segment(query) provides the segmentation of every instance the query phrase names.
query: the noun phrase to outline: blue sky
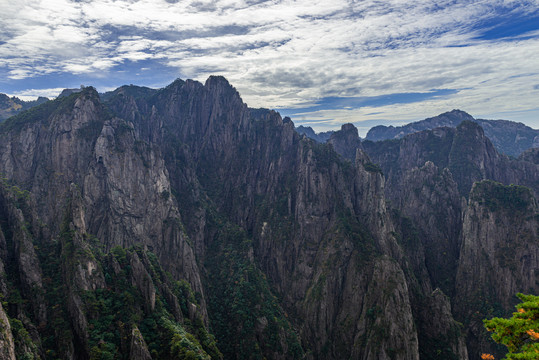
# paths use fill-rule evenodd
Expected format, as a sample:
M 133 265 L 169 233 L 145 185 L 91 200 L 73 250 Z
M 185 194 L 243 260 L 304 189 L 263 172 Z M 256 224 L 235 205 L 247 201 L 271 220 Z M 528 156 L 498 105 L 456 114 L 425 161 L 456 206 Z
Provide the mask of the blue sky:
M 177 78 L 203 80 L 213 74 L 223 75 L 235 86 L 248 106 L 272 108 L 292 117 L 296 124 L 310 125 L 317 131 L 339 128 L 342 123 L 353 122 L 363 135 L 372 126 L 378 124 L 398 124 L 422 119 L 457 108 L 468 112 L 475 117 L 520 121 L 539 129 L 539 1 L 388 0 L 119 0 L 0 0 L 0 92 L 26 99 L 38 96 L 54 97 L 64 88 L 91 85 L 104 92 L 125 84 L 163 87 Z

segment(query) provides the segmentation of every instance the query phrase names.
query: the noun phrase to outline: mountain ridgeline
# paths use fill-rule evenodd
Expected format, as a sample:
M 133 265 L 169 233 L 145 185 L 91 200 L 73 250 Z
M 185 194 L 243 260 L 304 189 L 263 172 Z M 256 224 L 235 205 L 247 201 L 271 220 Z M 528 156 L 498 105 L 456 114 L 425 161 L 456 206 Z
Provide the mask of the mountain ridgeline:
M 398 139 L 410 134 L 425 130 L 430 130 L 440 127 L 456 127 L 463 121 L 470 121 L 475 122 L 483 128 L 486 135 L 490 140 L 498 151 L 510 156 L 517 157 L 523 152 L 530 148 L 535 148 L 539 147 L 539 131 L 531 128 L 521 123 L 504 120 L 493 120 L 475 119 L 470 115 L 465 112 L 458 110 L 453 110 L 440 115 L 420 121 L 397 127 L 391 126 L 376 126 L 370 129 L 365 139 L 375 141 L 390 139 Z
M 0 93 L 0 122 L 12 116 L 17 114 L 22 111 L 29 109 L 32 107 L 39 105 L 49 100 L 48 98 L 42 97 L 38 97 L 38 99 L 31 101 L 27 101 L 21 100 L 16 97 L 10 97 L 5 94 Z
M 502 353 L 483 331 L 481 318 L 511 313 L 517 291 L 539 293 L 539 211 L 537 202 L 539 171 L 536 148 L 521 155 L 518 161 L 499 154 L 477 123 L 464 121 L 456 128 L 431 129 L 394 140 L 361 142 L 354 127 L 346 124 L 322 145 L 296 132 L 292 121 L 271 110 L 247 108 L 234 88 L 224 78 L 212 76 L 204 83 L 179 80 L 160 90 L 128 85 L 100 96 L 91 86 L 42 104 L 0 123 L 0 298 L 0 359 L 363 359 L 479 359 L 481 352 Z

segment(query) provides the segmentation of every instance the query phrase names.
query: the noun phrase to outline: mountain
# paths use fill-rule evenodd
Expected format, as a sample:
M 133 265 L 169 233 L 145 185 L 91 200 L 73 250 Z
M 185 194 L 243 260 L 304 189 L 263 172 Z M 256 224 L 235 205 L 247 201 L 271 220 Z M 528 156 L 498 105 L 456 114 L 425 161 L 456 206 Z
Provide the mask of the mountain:
M 356 127 L 352 124 L 343 124 L 340 130 L 332 133 L 326 143 L 331 144 L 331 145 L 335 151 L 345 158 L 352 161 L 356 158 L 356 154 L 358 149 L 363 150 L 360 139 L 358 135 L 358 131 Z
M 536 283 L 537 195 L 538 166 L 531 151 L 517 160 L 498 154 L 479 125 L 465 121 L 456 128 L 441 128 L 381 142 L 361 141 L 354 125 L 346 124 L 323 145 L 297 133 L 291 120 L 267 109 L 250 109 L 226 79 L 214 75 L 204 83 L 179 79 L 159 90 L 130 85 L 102 95 L 90 87 L 21 112 L 0 124 L 0 243 L 1 345 L 0 359 L 28 358 L 209 359 L 478 359 L 481 352 L 496 351 L 486 340 L 480 318 L 510 312 L 515 291 L 538 291 Z M 493 265 L 503 276 L 488 275 Z
M 0 93 L 0 122 L 20 112 L 48 101 L 48 99 L 44 97 L 40 97 L 36 100 L 32 101 L 23 101 L 16 97 L 11 97 L 11 98 L 4 94 Z
M 537 202 L 539 168 L 536 159 L 537 148 L 528 150 L 517 160 L 498 153 L 480 126 L 473 121 L 463 121 L 455 128 L 443 127 L 414 133 L 399 139 L 379 141 L 363 141 L 360 146 L 386 177 L 385 192 L 391 208 L 413 224 L 421 252 L 409 257 L 420 261 L 414 266 L 424 266 L 430 283 L 451 297 L 454 317 L 464 325 L 470 358 L 478 358 L 478 350 L 474 354 L 471 349 L 486 349 L 502 358 L 503 352 L 494 345 L 482 325 L 482 319 L 496 315 L 501 316 L 510 314 L 517 300 L 513 295 L 514 290 L 537 293 L 537 275 L 526 272 L 539 267 L 536 259 L 538 231 Z
M 84 86 L 79 87 L 81 88 L 67 88 L 63 90 L 62 91 L 58 96 L 59 98 L 66 97 L 72 94 L 81 92 L 84 88 Z
M 296 130 L 300 135 L 304 135 L 311 139 L 315 140 L 315 141 L 320 143 L 324 143 L 329 139 L 331 135 L 334 131 L 330 131 L 317 133 L 310 127 L 301 125 L 296 128 Z
M 491 141 L 497 150 L 507 155 L 518 157 L 521 153 L 530 148 L 539 147 L 539 131 L 531 128 L 521 123 L 504 120 L 494 120 L 474 119 L 471 115 L 459 110 L 454 110 L 431 118 L 397 127 L 380 125 L 370 129 L 366 136 L 366 140 L 376 141 L 390 139 L 397 139 L 416 132 L 442 127 L 457 127 L 461 122 L 466 120 L 476 122 L 483 128 L 486 135 Z

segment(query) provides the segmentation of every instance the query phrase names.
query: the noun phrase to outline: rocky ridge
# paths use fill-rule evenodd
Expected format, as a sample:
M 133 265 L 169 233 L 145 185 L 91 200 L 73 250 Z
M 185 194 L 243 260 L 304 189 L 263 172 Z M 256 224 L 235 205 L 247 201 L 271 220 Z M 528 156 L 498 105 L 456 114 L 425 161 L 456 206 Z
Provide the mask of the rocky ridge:
M 410 259 L 415 259 L 414 269 L 425 268 L 431 285 L 441 289 L 454 300 L 452 314 L 462 323 L 467 334 L 468 349 L 480 349 L 484 352 L 496 353 L 501 356 L 503 352 L 494 346 L 483 328 L 481 319 L 495 315 L 502 316 L 510 313 L 516 299 L 512 294 L 519 291 L 537 292 L 535 269 L 537 265 L 529 262 L 537 248 L 537 211 L 534 206 L 538 190 L 536 181 L 538 168 L 535 159 L 535 149 L 528 150 L 518 160 L 499 154 L 494 148 L 480 126 L 471 121 L 463 121 L 456 129 L 444 127 L 411 134 L 401 139 L 375 142 L 363 140 L 361 147 L 384 174 L 387 180 L 385 193 L 392 207 L 402 216 L 410 219 L 421 246 L 410 255 Z M 512 261 L 512 268 L 525 268 L 524 272 L 501 277 L 508 265 L 493 265 L 483 254 Z M 488 249 L 478 250 L 472 254 L 467 247 L 492 243 Z M 488 209 L 481 216 L 475 210 L 478 202 L 488 205 Z M 487 282 L 489 289 L 506 289 L 503 294 L 489 295 L 491 291 L 482 287 Z M 526 238 L 523 253 L 514 253 L 520 246 L 522 235 Z M 495 220 L 497 229 L 490 228 L 488 224 Z M 523 229 L 518 226 L 526 218 Z M 475 227 L 488 230 L 475 231 Z M 516 206 L 519 210 L 507 210 Z M 477 352 L 469 358 L 477 358 Z
M 530 148 L 535 148 L 539 147 L 539 131 L 531 128 L 521 123 L 504 120 L 495 120 L 475 119 L 470 115 L 463 111 L 459 110 L 453 110 L 431 118 L 401 126 L 384 126 L 382 125 L 371 128 L 367 134 L 366 140 L 377 141 L 389 139 L 400 139 L 407 135 L 425 130 L 430 130 L 441 127 L 456 127 L 463 121 L 470 121 L 475 122 L 482 127 L 486 135 L 490 140 L 498 151 L 507 155 L 518 157 L 521 153 Z
M 33 101 L 23 101 L 16 97 L 10 97 L 5 94 L 0 93 L 0 122 L 10 117 L 30 108 L 42 104 L 50 99 L 43 97 L 39 97 Z
M 84 359 L 107 355 L 137 358 L 220 358 L 395 359 L 474 358 L 489 346 L 477 340 L 477 319 L 468 320 L 467 310 L 481 310 L 481 298 L 469 297 L 464 305 L 455 303 L 457 286 L 472 286 L 460 275 L 468 262 L 481 265 L 479 251 L 463 250 L 484 232 L 473 227 L 472 203 L 483 206 L 476 182 L 485 179 L 519 183 L 535 190 L 538 166 L 522 158 L 519 162 L 497 154 L 479 126 L 466 122 L 456 129 L 445 128 L 416 134 L 394 142 L 360 142 L 355 128 L 347 124 L 324 145 L 298 135 L 292 122 L 273 111 L 248 109 L 232 86 L 222 77 L 210 77 L 205 83 L 177 80 L 159 91 L 130 85 L 100 96 L 91 88 L 51 101 L 0 124 L 1 173 L 6 177 L 3 187 L 0 248 L 7 281 L 0 288 L 8 299 L 4 313 L 9 319 L 15 354 L 46 358 Z M 533 239 L 537 213 L 533 192 L 526 192 L 521 214 L 527 221 L 522 227 Z M 533 284 L 519 271 L 512 273 L 514 285 L 498 296 L 510 306 L 509 292 Z M 496 227 L 512 223 L 500 209 Z M 534 250 L 534 242 L 526 238 L 523 252 Z M 486 285 L 490 280 L 478 274 L 475 278 Z M 0 341 L 12 344 L 8 332 Z
M 301 125 L 296 128 L 296 130 L 300 135 L 304 135 L 320 143 L 324 143 L 329 140 L 330 136 L 334 133 L 334 131 L 330 131 L 317 133 L 310 127 Z

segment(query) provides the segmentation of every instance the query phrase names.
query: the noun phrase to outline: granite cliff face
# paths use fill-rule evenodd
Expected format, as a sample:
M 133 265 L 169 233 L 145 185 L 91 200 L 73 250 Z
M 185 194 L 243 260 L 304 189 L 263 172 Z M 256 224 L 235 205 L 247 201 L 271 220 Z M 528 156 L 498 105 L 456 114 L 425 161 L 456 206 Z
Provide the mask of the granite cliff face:
M 537 186 L 537 165 L 523 158 L 518 161 L 498 155 L 477 125 L 465 123 L 456 129 L 444 128 L 382 143 L 361 142 L 353 125 L 346 125 L 324 145 L 297 134 L 291 121 L 270 110 L 247 108 L 234 88 L 223 77 L 210 77 L 205 83 L 177 80 L 159 91 L 130 85 L 100 96 L 91 88 L 51 101 L 7 120 L 0 127 L 0 172 L 6 177 L 0 190 L 0 272 L 0 290 L 7 300 L 0 310 L 0 319 L 7 318 L 11 326 L 1 328 L 0 343 L 5 343 L 4 359 L 31 353 L 35 358 L 91 359 L 108 356 L 139 359 L 159 358 L 378 359 L 466 359 L 478 356 L 476 322 L 456 323 L 465 319 L 468 309 L 456 300 L 458 283 L 466 289 L 465 264 L 476 264 L 479 251 L 465 250 L 484 230 L 474 228 L 472 206 L 483 206 L 473 182 L 487 178 Z M 521 272 L 514 272 L 512 285 L 496 296 L 510 304 L 510 292 L 530 283 Z M 489 280 L 479 273 L 473 278 L 487 286 Z M 526 204 L 535 204 L 533 192 L 527 191 Z M 522 254 L 536 246 L 527 238 Z M 537 211 L 536 205 L 526 205 L 526 215 Z M 475 310 L 476 296 L 465 300 Z M 532 232 L 532 219 L 521 228 Z
M 376 142 L 365 141 L 360 144 L 387 177 L 385 194 L 394 210 L 409 220 L 420 245 L 410 248 L 413 266 L 419 279 L 428 279 L 431 286 L 438 287 L 453 300 L 452 315 L 464 325 L 469 350 L 475 349 L 470 358 L 478 358 L 478 351 L 503 354 L 489 339 L 480 320 L 487 317 L 507 315 L 512 311 L 516 292 L 537 292 L 536 285 L 538 265 L 532 261 L 538 248 L 536 198 L 538 169 L 534 149 L 527 150 L 519 159 L 511 159 L 497 152 L 480 127 L 473 122 L 463 121 L 456 129 L 445 127 L 414 133 L 401 139 Z M 429 277 L 421 276 L 422 265 Z M 526 269 L 508 271 L 510 261 L 512 269 Z
M 468 342 L 472 347 L 484 349 L 492 348 L 491 340 L 485 336 L 481 319 L 487 316 L 504 314 L 516 304 L 515 293 L 524 291 L 536 294 L 539 290 L 539 222 L 537 202 L 530 190 L 524 187 L 515 185 L 505 186 L 489 180 L 474 183 L 464 214 L 461 252 L 456 280 L 455 311 L 468 327 Z
M 197 255 L 209 262 L 215 257 L 222 258 L 222 239 L 230 236 L 215 229 L 212 211 L 217 211 L 243 230 L 250 239 L 243 251 L 237 251 L 235 261 L 258 264 L 279 296 L 305 348 L 316 358 L 341 358 L 350 356 L 376 358 L 387 345 L 367 351 L 362 342 L 368 341 L 365 292 L 356 289 L 367 289 L 375 275 L 369 264 L 375 264 L 377 256 L 401 257 L 399 247 L 391 233 L 391 222 L 385 210 L 382 179 L 379 173 L 367 172 L 360 160 L 355 167 L 348 165 L 327 145 L 318 145 L 308 139 L 300 139 L 291 122 L 270 111 L 247 109 L 236 92 L 223 78 L 210 78 L 204 86 L 190 81 L 174 83 L 165 91 L 152 99 L 152 107 L 142 101 L 132 103 L 134 108 L 117 108 L 125 114 L 136 114 L 135 119 L 154 118 L 151 125 L 162 124 L 162 129 L 151 128 L 148 133 L 162 133 L 155 139 L 165 147 L 175 144 L 184 144 L 168 162 L 169 173 L 178 175 L 177 192 L 190 199 L 179 203 L 181 214 L 193 213 L 200 214 L 198 219 L 187 220 L 192 239 L 197 239 Z M 399 289 L 399 299 L 384 298 L 379 300 L 381 306 L 387 301 L 398 301 L 388 309 L 398 309 L 408 315 L 402 318 L 403 324 L 394 328 L 402 342 L 391 344 L 403 354 L 417 354 L 417 335 L 406 321 L 411 318 L 407 287 Z M 185 167 L 180 167 L 179 158 L 191 167 L 189 176 L 195 177 L 199 187 L 186 193 L 184 181 L 192 181 L 183 174 Z M 263 316 L 255 319 L 266 331 L 269 326 Z M 211 300 L 210 309 L 222 305 L 222 301 Z M 296 349 L 291 338 L 283 348 Z M 211 199 L 212 207 L 205 205 L 204 195 Z M 222 284 L 211 284 L 211 288 L 219 288 Z M 286 356 L 296 356 L 298 349 Z M 239 351 L 236 346 L 228 354 Z

